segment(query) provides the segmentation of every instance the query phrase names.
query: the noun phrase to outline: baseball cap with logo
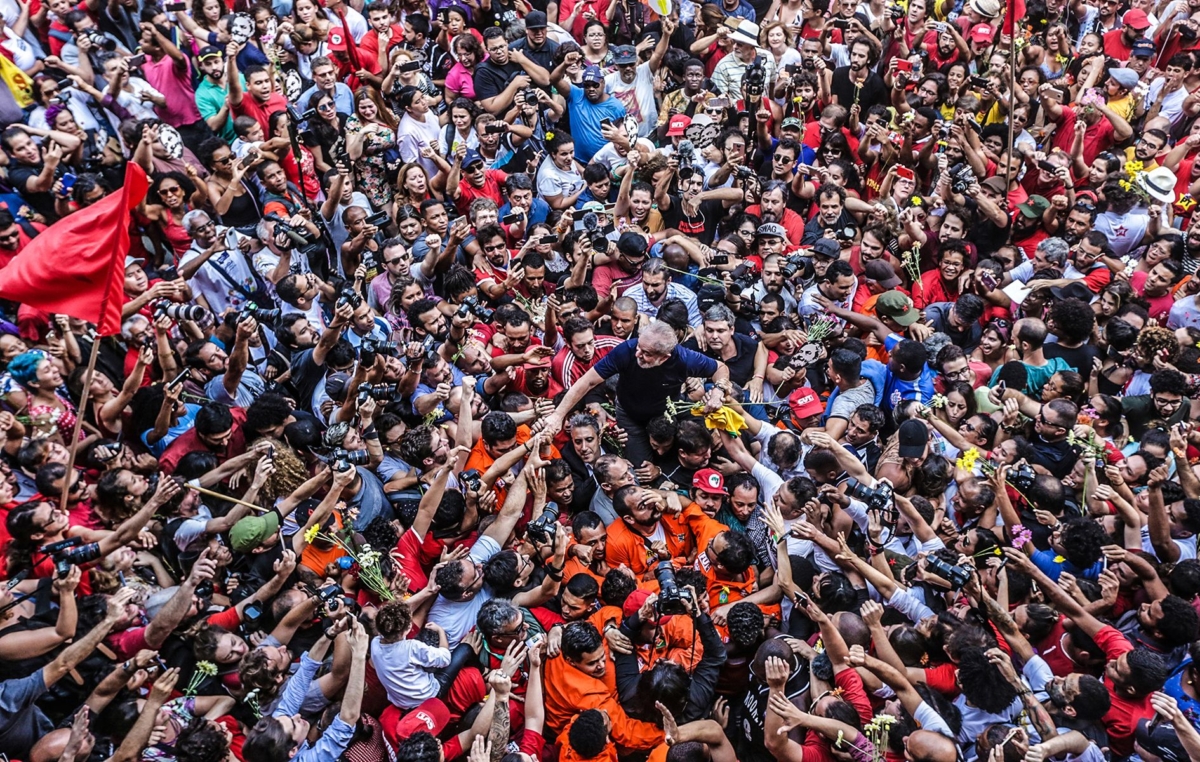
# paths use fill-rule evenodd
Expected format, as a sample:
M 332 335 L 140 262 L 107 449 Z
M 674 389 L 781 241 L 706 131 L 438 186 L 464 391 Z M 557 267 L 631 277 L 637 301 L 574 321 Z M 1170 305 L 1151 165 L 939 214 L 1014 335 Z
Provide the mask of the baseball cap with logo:
M 806 386 L 795 389 L 788 398 L 789 409 L 795 418 L 801 420 L 823 412 L 825 408 L 824 404 L 816 393 L 811 387 Z
M 803 130 L 804 128 L 803 122 L 797 117 L 787 117 L 782 121 L 781 129 L 786 129 L 793 128 L 799 130 Z
M 692 118 L 685 114 L 676 114 L 670 118 L 668 124 L 667 137 L 683 136 L 692 122 Z
M 920 311 L 916 309 L 911 298 L 901 292 L 893 290 L 882 293 L 876 300 L 876 312 L 882 316 L 888 317 L 903 326 L 908 326 L 920 319 Z
M 273 511 L 261 516 L 248 516 L 241 519 L 230 529 L 230 540 L 232 549 L 237 553 L 246 554 L 250 553 L 259 547 L 271 536 L 278 532 L 280 524 L 278 513 Z
M 433 698 L 427 700 L 402 717 L 395 726 L 395 735 L 398 740 L 404 740 L 419 732 L 426 732 L 437 737 L 450 721 L 451 717 L 449 710 L 439 698 Z
M 1134 57 L 1150 57 L 1154 56 L 1157 50 L 1153 41 L 1147 38 L 1140 38 L 1133 43 L 1131 55 Z
M 477 163 L 484 163 L 484 159 L 478 151 L 474 149 L 468 149 L 465 154 L 463 159 L 462 166 L 464 169 Z
M 1031 195 L 1026 202 L 1018 205 L 1019 211 L 1026 217 L 1032 219 L 1041 217 L 1044 212 L 1049 208 L 1050 203 L 1045 197 L 1038 195 Z
M 197 61 L 202 61 L 212 57 L 224 55 L 224 51 L 220 48 L 209 45 L 200 50 L 197 56 Z
M 971 29 L 969 35 L 969 40 L 981 43 L 988 43 L 993 41 L 995 32 L 992 26 L 988 24 L 978 24 Z
M 525 24 L 525 29 L 530 30 L 545 29 L 549 26 L 547 16 L 543 11 L 533 10 L 528 13 L 524 18 Z
M 777 223 L 764 223 L 757 228 L 756 235 L 762 237 L 772 237 L 787 238 L 787 233 L 786 228 Z
M 582 83 L 604 83 L 604 76 L 602 70 L 598 67 L 594 65 L 590 65 L 585 68 L 582 77 Z
M 613 65 L 619 66 L 626 65 L 631 65 L 637 63 L 637 54 L 635 48 L 630 45 L 619 45 L 614 47 L 610 50 L 613 56 Z
M 698 471 L 694 474 L 692 482 L 692 488 L 711 494 L 727 495 L 728 492 L 724 484 L 724 477 L 720 472 L 714 469 L 706 468 Z

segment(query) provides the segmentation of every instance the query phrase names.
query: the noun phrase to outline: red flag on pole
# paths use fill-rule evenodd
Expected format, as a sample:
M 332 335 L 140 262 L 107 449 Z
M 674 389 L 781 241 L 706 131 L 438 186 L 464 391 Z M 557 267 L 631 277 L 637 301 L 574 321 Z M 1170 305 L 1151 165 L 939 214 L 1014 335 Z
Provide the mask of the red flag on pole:
M 0 297 L 28 305 L 52 313 L 59 313 L 97 324 L 100 335 L 114 335 L 120 332 L 124 275 L 124 259 L 130 248 L 130 213 L 145 197 L 149 184 L 144 170 L 133 161 L 127 167 L 124 185 L 120 193 L 112 195 L 59 221 L 37 237 L 0 272 Z
M 1024 0 L 1008 0 L 1006 6 L 1002 27 L 1002 33 L 1009 36 L 1013 35 L 1016 21 L 1025 17 L 1025 5 Z

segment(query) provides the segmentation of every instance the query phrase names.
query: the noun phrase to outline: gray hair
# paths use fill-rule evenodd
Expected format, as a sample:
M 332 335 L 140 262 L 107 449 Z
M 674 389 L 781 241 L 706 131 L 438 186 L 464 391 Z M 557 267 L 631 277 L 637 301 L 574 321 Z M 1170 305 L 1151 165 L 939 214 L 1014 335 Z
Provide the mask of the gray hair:
M 940 332 L 935 332 L 928 337 L 923 343 L 930 357 L 936 357 L 942 348 L 953 343 L 951 337 L 944 333 Z
M 593 467 L 599 483 L 603 483 L 609 480 L 611 476 L 611 469 L 624 460 L 621 456 L 610 454 L 602 454 Z
M 642 266 L 641 271 L 643 275 L 650 275 L 665 274 L 667 271 L 667 266 L 664 259 L 659 258 L 650 258 Z
M 204 210 L 197 209 L 189 211 L 185 214 L 182 220 L 182 226 L 189 235 L 193 234 L 195 230 L 211 221 L 210 215 Z
M 1038 244 L 1037 251 L 1042 252 L 1048 261 L 1060 267 L 1066 263 L 1070 252 L 1070 246 L 1063 238 L 1052 237 L 1044 240 Z
M 736 323 L 736 319 L 734 314 L 726 305 L 717 303 L 710 307 L 703 313 L 703 322 L 724 322 L 732 326 Z
M 477 628 L 486 636 L 493 636 L 498 633 L 516 617 L 522 616 L 520 611 L 510 600 L 494 598 L 484 603 L 477 615 Z
M 590 428 L 598 432 L 600 431 L 600 425 L 598 419 L 589 413 L 581 412 L 572 416 L 568 421 L 568 427 L 572 430 L 576 428 Z
M 132 344 L 133 340 L 132 329 L 139 325 L 149 325 L 150 321 L 143 315 L 136 313 L 122 322 L 120 335 L 126 344 Z
M 639 343 L 645 341 L 648 348 L 660 354 L 669 355 L 679 343 L 674 329 L 663 321 L 655 319 L 642 329 L 639 336 Z

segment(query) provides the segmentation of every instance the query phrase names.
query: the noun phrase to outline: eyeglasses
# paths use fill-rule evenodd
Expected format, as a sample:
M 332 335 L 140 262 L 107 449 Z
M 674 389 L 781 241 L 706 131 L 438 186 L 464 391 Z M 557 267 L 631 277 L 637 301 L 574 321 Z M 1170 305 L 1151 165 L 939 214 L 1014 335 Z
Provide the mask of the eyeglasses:
M 506 249 L 506 245 L 503 243 L 499 244 L 493 245 L 487 245 L 483 246 L 483 251 L 502 251 Z
M 330 111 L 335 110 L 336 107 L 334 103 L 330 102 L 326 102 L 317 104 L 317 109 L 321 111 Z
M 207 231 L 215 231 L 217 226 L 215 222 L 210 220 L 209 222 L 202 225 L 200 225 L 195 228 L 196 232 Z
M 1178 399 L 1167 399 L 1157 396 L 1152 397 L 1153 402 L 1157 407 L 1164 408 L 1172 408 L 1179 407 L 1183 402 L 1182 398 Z
M 1037 421 L 1041 423 L 1042 425 L 1059 429 L 1064 429 L 1065 427 L 1051 422 L 1046 419 L 1043 413 L 1040 410 L 1037 417 Z
M 213 157 L 212 162 L 214 165 L 218 165 L 231 163 L 234 155 L 230 154 L 220 158 Z
M 1088 202 L 1079 201 L 1074 205 L 1074 209 L 1090 213 L 1096 210 L 1096 205 Z
M 160 187 L 159 192 L 160 195 L 167 194 L 181 194 L 184 192 L 180 186 L 172 186 L 170 187 Z
M 20 231 L 15 229 L 4 233 L 0 233 L 0 240 L 19 240 L 20 236 Z
M 395 265 L 409 261 L 408 257 L 401 256 L 386 260 L 385 261 L 385 265 Z

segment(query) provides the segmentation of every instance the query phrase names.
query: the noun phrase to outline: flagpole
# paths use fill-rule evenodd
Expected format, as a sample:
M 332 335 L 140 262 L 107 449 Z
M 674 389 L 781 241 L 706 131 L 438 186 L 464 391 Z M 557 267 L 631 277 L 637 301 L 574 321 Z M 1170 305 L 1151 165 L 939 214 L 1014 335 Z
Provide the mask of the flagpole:
M 1007 147 L 1008 155 L 1005 165 L 1005 193 L 1006 197 L 1012 171 L 1012 165 L 1015 153 L 1015 120 L 1014 113 L 1016 101 L 1015 95 L 1016 79 L 1016 25 L 1014 22 L 1009 32 L 1010 41 L 1009 54 L 1009 90 Z M 1006 240 L 1006 244 L 1012 244 L 1013 227 L 1010 223 Z M 1006 17 L 1011 14 L 1011 5 L 1015 0 L 1007 0 L 1009 6 L 1006 10 Z
M 80 402 L 76 412 L 76 419 L 68 449 L 69 453 L 60 501 L 60 509 L 65 512 L 70 492 L 70 486 L 72 479 L 72 472 L 76 458 L 78 443 L 86 410 L 90 397 L 90 387 L 95 369 L 96 361 L 99 351 L 99 343 L 102 338 L 98 333 L 94 339 L 86 370 L 83 379 L 83 384 Z

